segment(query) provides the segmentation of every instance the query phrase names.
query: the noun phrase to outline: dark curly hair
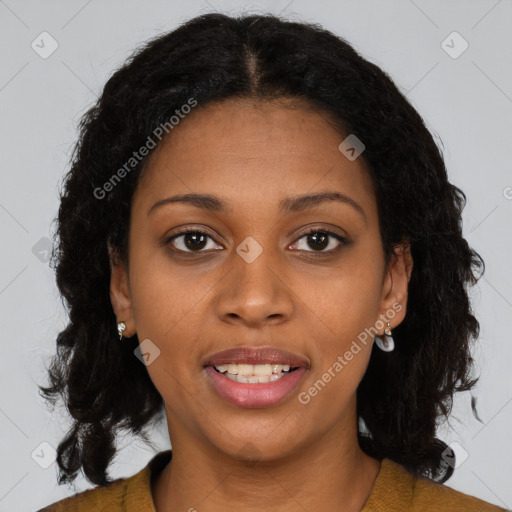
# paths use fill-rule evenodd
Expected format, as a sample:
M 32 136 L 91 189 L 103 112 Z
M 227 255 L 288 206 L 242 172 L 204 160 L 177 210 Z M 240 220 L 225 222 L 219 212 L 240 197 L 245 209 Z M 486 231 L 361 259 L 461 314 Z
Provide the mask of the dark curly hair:
M 397 349 L 387 355 L 374 348 L 365 374 L 357 390 L 357 413 L 367 429 L 359 434 L 360 447 L 370 456 L 395 460 L 413 474 L 444 483 L 454 471 L 444 460 L 443 451 L 450 448 L 435 436 L 439 420 L 450 416 L 454 392 L 470 390 L 475 384 L 470 342 L 479 336 L 479 323 L 473 315 L 466 285 L 478 282 L 474 269 L 486 270 L 484 262 L 463 237 L 461 214 L 466 202 L 466 194 L 449 182 L 442 154 L 422 119 L 385 72 L 359 55 L 348 43 L 316 24 L 286 21 L 274 15 L 229 16 L 213 12 L 190 19 L 175 30 L 145 43 L 110 77 L 97 103 L 84 114 L 79 126 L 79 138 L 71 158 L 71 168 L 63 182 L 52 261 L 58 286 L 69 312 L 69 324 L 57 337 L 57 351 L 48 370 L 49 387 L 38 386 L 45 400 L 53 404 L 61 397 L 74 423 L 58 447 L 59 484 L 73 481 L 81 467 L 88 481 L 100 486 L 108 483 L 107 470 L 116 453 L 116 431 L 123 428 L 149 442 L 144 427 L 163 414 L 163 402 L 146 369 L 132 353 L 138 345 L 137 335 L 122 344 L 117 340 L 116 321 L 109 295 L 110 272 L 109 247 L 126 263 L 131 200 L 147 158 L 141 159 L 115 183 L 111 178 L 157 130 L 193 97 L 198 106 L 231 98 L 262 100 L 299 99 L 323 113 L 341 134 L 355 134 L 366 146 L 363 155 L 376 191 L 380 231 L 387 263 L 398 243 L 409 242 L 414 265 L 409 284 L 407 315 L 393 333 Z

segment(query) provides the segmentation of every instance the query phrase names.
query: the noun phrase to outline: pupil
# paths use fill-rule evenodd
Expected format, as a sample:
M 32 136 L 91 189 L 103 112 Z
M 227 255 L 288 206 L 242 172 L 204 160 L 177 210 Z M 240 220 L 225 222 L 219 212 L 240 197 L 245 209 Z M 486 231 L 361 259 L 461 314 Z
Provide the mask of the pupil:
M 315 233 L 308 236 L 308 243 L 310 239 L 311 240 L 315 240 L 314 245 L 315 243 L 315 247 L 314 247 L 310 245 L 311 248 L 324 249 L 328 244 L 328 238 L 325 234 Z
M 188 248 L 192 250 L 197 249 L 201 249 L 204 247 L 206 240 L 206 236 L 202 234 L 196 233 L 189 233 L 185 235 L 185 244 Z M 192 239 L 192 243 L 188 243 L 191 241 Z

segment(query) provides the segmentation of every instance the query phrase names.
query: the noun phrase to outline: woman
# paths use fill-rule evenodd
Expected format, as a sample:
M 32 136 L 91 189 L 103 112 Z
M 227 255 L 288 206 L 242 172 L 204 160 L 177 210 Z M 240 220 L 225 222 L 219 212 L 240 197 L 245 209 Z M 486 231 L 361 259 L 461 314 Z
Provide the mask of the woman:
M 42 389 L 47 400 L 63 399 L 75 424 L 58 448 L 59 483 L 72 482 L 80 469 L 95 487 L 42 510 L 218 511 L 234 506 L 239 510 L 342 510 L 348 512 L 394 510 L 504 510 L 442 485 L 453 473 L 453 451 L 435 436 L 437 420 L 449 414 L 454 393 L 474 387 L 470 342 L 478 337 L 479 325 L 472 313 L 466 285 L 477 283 L 476 271 L 485 264 L 462 236 L 461 215 L 466 195 L 448 181 L 443 158 L 422 120 L 384 72 L 358 55 L 345 41 L 315 25 L 287 22 L 272 16 L 231 17 L 211 13 L 192 19 L 177 29 L 150 42 L 110 78 L 97 104 L 86 114 L 60 203 L 56 265 L 58 287 L 69 305 L 70 322 L 58 338 L 58 353 L 50 370 L 50 386 Z M 115 454 L 116 431 L 124 428 L 148 440 L 144 428 L 164 411 L 173 449 L 156 455 L 145 468 L 131 478 L 109 481 L 106 471 Z

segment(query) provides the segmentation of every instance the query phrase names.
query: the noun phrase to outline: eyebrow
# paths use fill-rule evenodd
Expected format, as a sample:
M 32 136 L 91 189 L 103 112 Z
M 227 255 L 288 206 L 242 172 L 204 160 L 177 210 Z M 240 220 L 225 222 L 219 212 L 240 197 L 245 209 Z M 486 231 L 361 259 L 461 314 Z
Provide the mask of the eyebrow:
M 322 203 L 334 201 L 343 204 L 349 205 L 361 215 L 367 224 L 367 217 L 365 211 L 356 201 L 349 197 L 338 192 L 323 192 L 314 194 L 306 194 L 287 198 L 280 201 L 279 206 L 279 210 L 283 213 L 292 213 L 302 211 L 306 209 L 314 207 Z M 231 210 L 227 203 L 218 197 L 210 194 L 200 194 L 190 193 L 171 196 L 158 201 L 148 210 L 148 216 L 157 209 L 165 205 L 174 203 L 189 204 L 198 208 L 217 213 L 226 213 Z

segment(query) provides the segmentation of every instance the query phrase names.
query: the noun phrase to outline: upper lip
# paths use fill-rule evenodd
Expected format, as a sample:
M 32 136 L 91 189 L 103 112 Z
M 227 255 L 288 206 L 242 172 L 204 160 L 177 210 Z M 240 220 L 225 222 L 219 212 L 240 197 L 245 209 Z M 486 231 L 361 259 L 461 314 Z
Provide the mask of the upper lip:
M 303 357 L 284 350 L 273 347 L 236 347 L 218 352 L 207 358 L 204 367 L 211 366 L 217 366 L 230 363 L 241 364 L 278 364 L 289 365 L 292 367 L 309 367 L 309 363 L 307 359 Z

